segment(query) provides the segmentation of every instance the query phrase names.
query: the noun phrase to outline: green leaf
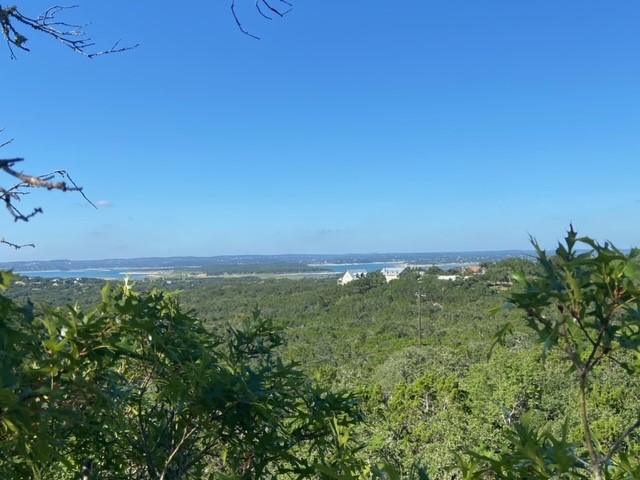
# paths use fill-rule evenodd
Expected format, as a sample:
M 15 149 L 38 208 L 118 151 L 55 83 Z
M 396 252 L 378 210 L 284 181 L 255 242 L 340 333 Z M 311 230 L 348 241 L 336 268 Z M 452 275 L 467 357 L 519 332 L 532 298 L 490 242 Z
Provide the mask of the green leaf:
M 11 287 L 12 283 L 20 277 L 17 276 L 9 271 L 0 271 L 0 290 L 6 290 Z

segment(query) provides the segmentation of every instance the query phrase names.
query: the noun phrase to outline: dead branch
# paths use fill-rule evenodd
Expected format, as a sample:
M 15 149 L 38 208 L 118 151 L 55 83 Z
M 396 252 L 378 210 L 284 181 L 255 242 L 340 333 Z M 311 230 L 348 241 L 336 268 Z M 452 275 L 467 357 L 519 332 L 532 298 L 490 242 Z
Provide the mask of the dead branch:
M 27 244 L 16 244 L 6 240 L 7 239 L 1 238 L 0 239 L 0 244 L 5 244 L 17 250 L 26 247 L 30 247 L 35 248 L 35 244 L 31 243 Z
M 194 427 L 189 430 L 184 432 L 182 438 L 174 449 L 171 453 L 166 461 L 161 475 L 159 480 L 163 480 L 165 479 L 170 465 L 175 456 L 179 451 L 191 435 L 197 431 L 197 427 Z
M 261 38 L 257 36 L 256 36 L 245 30 L 240 22 L 240 21 L 235 9 L 235 0 L 231 0 L 231 8 L 232 14 L 237 25 L 240 30 L 240 31 L 246 35 L 258 40 Z
M 267 0 L 258 0 L 258 2 L 262 2 L 271 12 L 281 17 L 283 17 L 292 10 L 292 4 L 286 1 L 280 0 L 280 3 L 282 3 L 288 6 L 289 6 L 289 8 L 282 10 L 280 8 L 272 6 Z
M 65 170 L 58 170 L 44 175 L 36 176 L 26 174 L 19 172 L 13 168 L 15 164 L 23 161 L 23 158 L 13 158 L 11 159 L 0 159 L 0 170 L 1 170 L 21 181 L 8 189 L 0 188 L 0 200 L 4 201 L 7 209 L 15 220 L 13 221 L 27 221 L 38 213 L 42 213 L 42 209 L 38 207 L 28 214 L 24 214 L 18 210 L 14 203 L 16 201 L 20 201 L 20 197 L 28 193 L 23 189 L 28 188 L 41 188 L 49 190 L 74 191 L 79 192 L 90 205 L 97 209 L 97 207 L 84 193 L 82 188 L 77 185 Z
M 294 6 L 286 0 L 277 0 L 278 4 L 274 5 L 270 0 L 255 0 L 255 7 L 260 16 L 271 21 L 273 18 L 265 13 L 263 9 L 264 7 L 273 14 L 282 17 L 291 11 Z M 247 31 L 241 23 L 238 15 L 236 11 L 236 0 L 231 0 L 230 6 L 233 17 L 240 31 L 248 36 L 259 40 L 261 38 Z M 282 8 L 279 4 L 284 5 L 289 8 Z
M 24 26 L 53 38 L 74 51 L 89 58 L 112 53 L 117 53 L 136 48 L 138 44 L 130 46 L 120 46 L 118 41 L 109 49 L 93 52 L 89 50 L 96 45 L 86 34 L 85 28 L 89 25 L 73 24 L 60 20 L 59 16 L 68 10 L 75 8 L 79 5 L 61 6 L 52 6 L 35 18 L 24 15 L 16 6 L 4 7 L 0 4 L 0 27 L 5 38 L 12 60 L 17 58 L 14 48 L 29 52 L 31 50 L 25 45 L 28 39 L 24 34 L 19 31 L 18 26 Z
M 0 170 L 19 180 L 19 182 L 7 189 L 0 187 L 0 201 L 4 202 L 6 209 L 14 220 L 14 222 L 21 221 L 27 222 L 36 215 L 43 213 L 42 208 L 37 207 L 28 213 L 23 213 L 15 204 L 21 200 L 21 198 L 29 193 L 26 189 L 35 188 L 41 188 L 49 190 L 73 191 L 79 192 L 88 203 L 97 209 L 97 206 L 84 194 L 83 189 L 76 184 L 66 171 L 62 170 L 57 170 L 44 175 L 35 176 L 22 173 L 14 169 L 15 164 L 25 160 L 21 158 L 13 158 L 11 159 L 0 159 Z M 32 243 L 20 245 L 1 238 L 0 244 L 5 244 L 17 249 L 29 246 L 36 247 Z

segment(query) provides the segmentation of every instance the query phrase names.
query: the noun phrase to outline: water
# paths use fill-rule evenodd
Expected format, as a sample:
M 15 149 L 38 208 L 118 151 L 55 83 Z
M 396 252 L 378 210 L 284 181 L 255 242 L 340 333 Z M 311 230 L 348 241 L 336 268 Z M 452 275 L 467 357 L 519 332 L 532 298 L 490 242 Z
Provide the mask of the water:
M 138 269 L 131 273 L 124 271 L 120 268 L 116 269 L 91 269 L 60 271 L 55 270 L 47 271 L 39 271 L 15 272 L 24 277 L 53 278 L 90 278 L 110 280 L 121 280 L 128 276 L 130 279 L 141 279 L 151 274 L 153 272 L 143 272 Z
M 51 270 L 16 272 L 16 273 L 24 277 L 53 278 L 69 279 L 70 278 L 90 278 L 110 280 L 121 280 L 128 276 L 130 279 L 141 279 L 152 275 L 155 276 L 162 275 L 162 269 L 157 269 L 135 268 L 128 272 L 122 268 L 101 268 L 97 269 L 68 270 Z M 371 263 L 367 264 L 324 264 L 318 265 L 338 273 L 344 273 L 348 270 L 366 270 L 367 272 L 378 271 L 387 267 L 396 267 L 402 264 L 398 263 Z
M 344 273 L 347 271 L 363 270 L 368 272 L 379 271 L 385 268 L 391 268 L 398 267 L 404 265 L 403 263 L 393 262 L 395 263 L 364 263 L 342 264 L 315 264 L 312 266 L 317 266 L 332 270 L 337 273 Z
M 117 268 L 103 268 L 72 270 L 47 270 L 37 271 L 15 272 L 24 277 L 53 278 L 90 278 L 110 280 L 121 280 L 128 276 L 130 279 L 142 279 L 151 276 L 161 276 L 166 269 L 160 268 L 134 268 L 129 271 L 121 267 Z M 385 268 L 392 268 L 406 265 L 406 263 L 396 262 L 381 263 L 360 263 L 338 264 L 313 264 L 313 266 L 319 266 L 337 273 L 344 273 L 349 270 L 353 271 L 358 270 L 363 270 L 368 272 L 379 271 Z M 448 263 L 436 265 L 445 270 L 456 267 L 473 265 L 470 263 Z M 170 270 L 175 273 L 175 269 Z M 310 273 L 309 276 L 315 276 Z
M 413 266 L 404 262 L 390 262 L 388 263 L 362 263 L 340 264 L 313 264 L 313 266 L 317 266 L 329 269 L 337 273 L 344 273 L 347 271 L 363 270 L 368 272 L 379 271 L 385 268 L 392 268 L 406 266 L 406 265 Z M 420 267 L 426 269 L 432 266 L 435 266 L 445 270 L 478 265 L 478 262 L 453 262 L 451 263 L 440 263 L 425 265 L 420 265 Z

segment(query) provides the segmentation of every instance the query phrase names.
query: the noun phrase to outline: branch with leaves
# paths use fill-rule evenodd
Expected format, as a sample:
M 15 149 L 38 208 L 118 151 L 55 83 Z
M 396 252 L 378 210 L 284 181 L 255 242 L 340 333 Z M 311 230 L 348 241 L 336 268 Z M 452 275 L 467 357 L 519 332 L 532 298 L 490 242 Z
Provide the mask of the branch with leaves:
M 640 426 L 640 416 L 621 433 L 608 448 L 599 441 L 589 410 L 589 398 L 594 382 L 593 373 L 607 362 L 622 368 L 629 375 L 637 374 L 640 366 L 628 361 L 630 355 L 640 355 L 640 249 L 632 249 L 627 253 L 606 242 L 601 244 L 588 237 L 579 237 L 572 225 L 563 243 L 559 244 L 554 256 L 549 256 L 533 238 L 531 241 L 536 251 L 540 273 L 531 277 L 517 271 L 513 276 L 517 286 L 508 299 L 510 304 L 524 311 L 527 324 L 538 336 L 545 353 L 555 348 L 562 350 L 575 375 L 578 391 L 578 407 L 583 435 L 583 446 L 588 454 L 589 479 L 604 480 L 607 469 L 618 468 L 626 472 L 623 445 Z M 507 324 L 499 334 L 499 342 L 510 329 Z

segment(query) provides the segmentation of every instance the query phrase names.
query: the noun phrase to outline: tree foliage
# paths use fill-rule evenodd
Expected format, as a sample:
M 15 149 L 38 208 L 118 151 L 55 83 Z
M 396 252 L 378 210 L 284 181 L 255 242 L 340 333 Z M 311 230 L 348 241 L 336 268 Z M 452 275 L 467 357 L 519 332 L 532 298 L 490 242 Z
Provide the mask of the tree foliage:
M 158 475 L 181 440 L 194 453 L 214 439 L 220 447 L 203 454 L 202 470 L 192 476 L 280 477 L 405 478 L 425 476 L 424 467 L 435 478 L 594 478 L 582 420 L 579 378 L 594 348 L 567 306 L 585 302 L 581 319 L 592 340 L 605 327 L 613 332 L 587 375 L 585 398 L 593 445 L 603 461 L 603 478 L 639 478 L 640 445 L 637 424 L 640 384 L 636 371 L 637 351 L 632 342 L 637 318 L 634 296 L 636 252 L 620 252 L 608 244 L 594 249 L 577 237 L 572 248 L 564 244 L 553 257 L 541 251 L 538 262 L 501 262 L 487 266 L 487 275 L 447 282 L 428 275 L 337 287 L 334 278 L 293 280 L 248 278 L 171 278 L 171 287 L 181 289 L 172 295 L 161 291 L 167 284 L 159 280 L 140 281 L 137 286 L 144 294 L 114 286 L 100 303 L 100 281 L 25 279 L 5 293 L 9 324 L 29 342 L 8 341 L 6 345 L 23 349 L 13 359 L 36 350 L 40 370 L 52 362 L 41 343 L 52 339 L 42 320 L 58 324 L 57 344 L 68 337 L 65 321 L 104 316 L 104 329 L 118 318 L 127 319 L 128 329 L 116 322 L 118 335 L 139 339 L 134 355 L 162 341 L 159 352 L 177 350 L 175 363 L 164 352 L 151 369 L 147 361 L 117 350 L 104 350 L 112 368 L 97 362 L 95 369 L 123 375 L 100 382 L 74 383 L 63 375 L 53 378 L 73 399 L 68 419 L 51 421 L 52 414 L 63 415 L 63 408 L 28 411 L 24 418 L 48 420 L 39 427 L 71 466 L 43 450 L 47 472 L 53 464 L 59 478 L 77 473 L 86 459 L 92 459 L 96 478 L 109 478 L 109 470 L 133 478 L 148 478 L 148 456 Z M 170 306 L 188 318 L 170 320 L 175 330 L 157 330 L 166 317 L 156 305 Z M 166 478 L 180 475 L 171 469 L 190 461 L 181 447 L 169 462 Z M 492 271 L 502 277 L 511 265 L 525 269 L 509 274 L 514 287 L 496 286 Z M 23 385 L 32 377 L 45 385 L 50 377 L 27 368 Z M 208 361 L 194 359 L 176 346 L 179 339 Z M 146 451 L 140 446 L 146 436 L 167 439 Z M 417 345 L 416 319 L 422 313 L 424 344 Z M 29 459 L 33 462 L 37 435 L 27 435 Z M 501 345 L 495 345 L 495 332 L 506 321 Z M 219 394 L 205 398 L 206 387 L 220 384 Z M 492 307 L 506 299 L 511 307 L 491 314 Z M 110 458 L 132 458 L 138 470 L 117 461 Z M 89 310 L 64 306 L 76 302 L 95 306 Z M 319 440 L 312 437 L 310 424 L 324 432 Z M 53 392 L 44 394 L 59 406 L 66 406 Z M 25 477 L 33 476 L 24 460 L 19 461 Z M 202 416 L 207 407 L 218 413 L 218 418 Z M 579 289 L 572 289 L 568 274 L 579 280 Z M 127 394 L 143 398 L 142 410 Z M 146 420 L 144 430 L 136 425 L 137 414 Z M 281 330 L 263 320 L 277 317 Z M 580 348 L 576 367 L 569 352 Z M 41 408 L 40 401 L 13 404 Z M 228 399 L 235 407 L 222 408 L 220 398 Z M 107 336 L 99 341 L 126 347 Z M 149 371 L 149 389 L 139 394 Z M 101 407 L 103 397 L 117 407 Z M 242 398 L 256 399 L 240 409 Z M 16 441 L 7 430 L 3 441 Z M 200 425 L 191 435 L 186 425 Z M 11 444 L 14 459 L 20 444 Z M 5 475 L 17 476 L 17 465 Z M 73 436 L 63 425 L 74 425 Z M 307 425 L 306 430 L 295 430 L 294 425 Z M 420 307 L 417 303 L 416 292 L 422 292 Z M 615 311 L 597 318 L 596 312 Z M 163 391 L 162 404 L 154 404 Z M 85 418 L 81 426 L 71 422 Z M 277 428 L 268 422 L 278 418 Z
M 510 294 L 510 303 L 524 312 L 528 327 L 535 332 L 544 349 L 544 356 L 555 350 L 559 350 L 570 367 L 577 392 L 577 407 L 582 433 L 581 448 L 570 447 L 564 434 L 560 440 L 547 433 L 531 429 L 525 424 L 517 425 L 509 438 L 512 449 L 501 454 L 487 468 L 500 477 L 506 465 L 535 462 L 542 478 L 591 478 L 599 480 L 605 478 L 636 478 L 638 467 L 632 467 L 625 452 L 626 443 L 640 425 L 640 414 L 630 421 L 608 442 L 595 428 L 592 396 L 598 389 L 598 373 L 604 369 L 621 369 L 629 375 L 638 374 L 638 362 L 630 360 L 640 355 L 640 250 L 633 248 L 628 254 L 607 243 L 603 245 L 588 237 L 579 237 L 572 227 L 552 258 L 533 240 L 540 272 L 532 277 L 520 272 L 514 275 L 519 287 Z M 503 337 L 512 327 L 508 325 L 500 332 Z M 534 450 L 523 448 L 523 443 L 535 446 Z M 560 453 L 566 461 L 560 462 L 556 457 Z
M 0 302 L 1 339 L 0 438 L 3 454 L 0 460 L 0 475 L 4 478 L 69 478 L 90 465 L 97 478 L 161 479 L 200 478 L 255 478 L 288 475 L 295 479 L 340 475 L 356 475 L 364 465 L 355 460 L 349 428 L 361 419 L 353 394 L 327 391 L 311 382 L 292 364 L 283 362 L 275 351 L 283 339 L 279 331 L 256 311 L 242 327 L 212 336 L 190 312 L 182 312 L 175 297 L 156 290 L 142 296 L 126 284 L 116 288 L 105 286 L 101 305 L 88 313 L 79 308 L 47 309 L 39 314 L 31 304 L 21 306 L 2 296 Z M 3 272 L 5 287 L 12 277 Z

